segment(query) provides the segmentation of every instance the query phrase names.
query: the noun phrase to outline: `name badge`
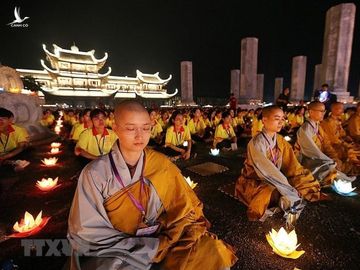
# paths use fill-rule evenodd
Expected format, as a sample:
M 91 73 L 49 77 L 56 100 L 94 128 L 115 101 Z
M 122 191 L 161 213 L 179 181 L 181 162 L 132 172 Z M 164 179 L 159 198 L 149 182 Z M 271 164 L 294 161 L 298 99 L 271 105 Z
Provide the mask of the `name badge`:
M 136 236 L 147 236 L 151 235 L 155 233 L 159 227 L 159 224 L 155 224 L 155 225 L 143 228 L 138 229 L 136 232 Z

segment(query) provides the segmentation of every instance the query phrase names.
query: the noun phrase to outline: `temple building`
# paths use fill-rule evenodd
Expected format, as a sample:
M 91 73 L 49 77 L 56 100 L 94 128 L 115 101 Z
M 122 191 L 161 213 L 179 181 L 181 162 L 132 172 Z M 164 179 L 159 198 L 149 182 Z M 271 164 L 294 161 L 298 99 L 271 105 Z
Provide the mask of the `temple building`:
M 47 102 L 65 102 L 69 104 L 79 103 L 84 103 L 89 100 L 98 101 L 105 99 L 113 100 L 115 98 L 132 98 L 141 97 L 147 99 L 167 99 L 177 94 L 177 88 L 173 94 L 168 94 L 165 87 L 172 77 L 171 75 L 165 79 L 161 79 L 158 72 L 154 74 L 145 74 L 138 70 L 136 72 L 136 77 L 116 76 L 111 75 L 111 67 L 107 67 L 106 72 L 101 72 L 105 65 L 108 56 L 107 52 L 100 60 L 94 56 L 95 50 L 85 52 L 81 51 L 74 44 L 69 51 L 53 44 L 54 49 L 52 53 L 43 44 L 43 49 L 46 55 L 47 63 L 42 59 L 41 64 L 44 70 L 16 69 L 19 73 L 21 77 L 31 76 L 41 85 Z

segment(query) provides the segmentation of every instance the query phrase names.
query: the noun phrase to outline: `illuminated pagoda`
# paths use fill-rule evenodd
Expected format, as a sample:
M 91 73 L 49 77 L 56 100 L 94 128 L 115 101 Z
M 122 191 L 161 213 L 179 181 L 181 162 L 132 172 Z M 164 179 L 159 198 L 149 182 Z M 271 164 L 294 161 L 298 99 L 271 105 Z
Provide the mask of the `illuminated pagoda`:
M 81 97 L 82 100 L 87 99 L 112 98 L 135 98 L 138 96 L 147 99 L 167 99 L 177 94 L 177 88 L 173 94 L 168 94 L 165 87 L 172 77 L 171 75 L 166 79 L 161 79 L 158 72 L 154 74 L 145 74 L 138 70 L 136 72 L 136 77 L 118 76 L 111 76 L 111 67 L 107 68 L 106 72 L 99 72 L 105 65 L 108 56 L 107 52 L 100 60 L 94 56 L 95 50 L 85 52 L 81 51 L 74 44 L 69 51 L 53 44 L 54 49 L 52 53 L 43 44 L 43 49 L 46 54 L 47 63 L 41 59 L 41 64 L 44 70 L 17 69 L 21 77 L 30 76 L 34 78 L 41 86 L 47 100 L 53 100 L 74 103 L 74 97 Z

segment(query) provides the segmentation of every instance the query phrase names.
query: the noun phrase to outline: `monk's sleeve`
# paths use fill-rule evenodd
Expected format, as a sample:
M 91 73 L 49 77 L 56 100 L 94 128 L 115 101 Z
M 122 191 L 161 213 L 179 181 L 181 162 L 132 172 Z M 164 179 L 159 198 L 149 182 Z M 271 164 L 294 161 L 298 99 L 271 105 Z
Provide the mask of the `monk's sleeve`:
M 110 222 L 103 204 L 104 201 L 101 193 L 102 185 L 107 182 L 103 175 L 95 169 L 99 169 L 99 166 L 92 170 L 90 163 L 82 172 L 78 181 L 78 185 L 74 197 L 68 220 L 68 238 L 75 252 L 88 256 L 105 257 L 123 261 L 141 269 L 146 269 L 150 268 L 152 259 L 155 255 L 158 247 L 158 241 L 156 238 L 144 237 L 130 237 L 115 229 Z
M 323 138 L 323 140 L 322 144 L 324 153 L 329 157 L 334 160 L 338 162 L 339 160 L 338 154 L 337 153 L 333 147 L 332 147 L 330 139 L 328 135 L 324 131 L 320 126 L 319 130 L 320 134 Z

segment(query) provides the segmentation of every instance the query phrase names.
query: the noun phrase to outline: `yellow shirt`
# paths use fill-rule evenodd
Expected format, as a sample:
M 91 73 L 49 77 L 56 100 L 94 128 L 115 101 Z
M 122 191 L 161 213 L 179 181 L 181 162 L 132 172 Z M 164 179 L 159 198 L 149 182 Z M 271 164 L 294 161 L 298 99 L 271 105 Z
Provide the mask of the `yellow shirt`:
M 223 125 L 221 124 L 222 125 L 218 125 L 216 128 L 214 137 L 217 138 L 227 139 L 231 139 L 231 138 L 236 136 L 234 130 L 232 126 L 230 125 L 228 129 L 225 129 Z
M 207 127 L 211 127 L 211 123 L 209 119 L 208 118 L 204 120 L 204 122 L 206 126 Z
M 18 147 L 18 144 L 24 142 L 28 142 L 29 140 L 29 136 L 27 131 L 25 128 L 14 125 L 9 125 L 8 128 L 8 135 L 6 135 L 2 133 L 0 133 L 0 155 L 4 155 Z
M 252 124 L 252 130 L 251 128 L 252 137 L 253 137 L 258 134 L 258 133 L 262 131 L 263 127 L 263 123 L 262 120 L 258 120 L 257 118 L 254 118 L 254 120 Z
M 75 147 L 79 147 L 91 154 L 95 156 L 99 156 L 104 155 L 109 153 L 114 143 L 118 138 L 114 131 L 111 130 L 106 128 L 103 134 L 97 134 L 96 130 L 93 128 L 89 128 L 85 130 L 80 134 L 79 139 Z
M 84 123 L 76 123 L 73 127 L 73 129 L 71 133 L 71 136 L 70 136 L 72 140 L 77 141 L 79 140 L 79 137 L 82 132 L 88 128 Z
M 216 127 L 217 127 L 221 120 L 221 118 L 218 118 L 215 116 L 213 121 L 212 122 L 213 126 Z
M 105 125 L 110 128 L 112 128 L 112 126 L 115 121 L 115 119 L 114 118 L 110 119 L 111 118 L 106 118 Z
M 155 138 L 159 136 L 163 130 L 163 129 L 160 124 L 156 119 L 155 121 L 155 125 L 151 127 L 151 131 L 150 138 L 154 139 Z
M 174 130 L 174 126 L 171 126 L 167 129 L 165 143 L 167 144 L 171 144 L 177 146 L 182 145 L 184 141 L 186 141 L 191 140 L 191 136 L 189 128 L 187 126 L 183 126 L 181 127 L 181 131 L 177 133 Z
M 188 123 L 188 127 L 190 131 L 191 134 L 195 134 L 200 133 L 200 134 L 204 133 L 206 126 L 203 120 L 203 119 L 200 118 L 195 124 L 194 119 L 191 119 Z

